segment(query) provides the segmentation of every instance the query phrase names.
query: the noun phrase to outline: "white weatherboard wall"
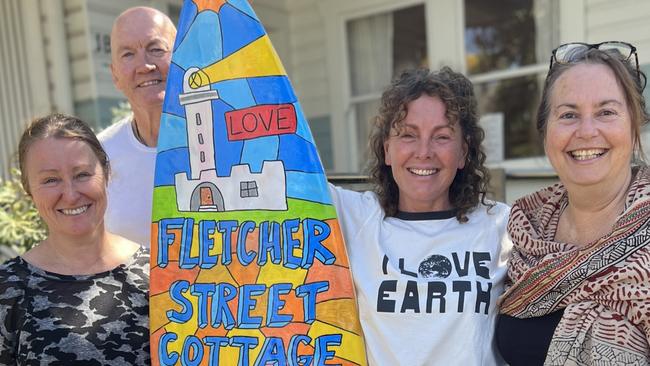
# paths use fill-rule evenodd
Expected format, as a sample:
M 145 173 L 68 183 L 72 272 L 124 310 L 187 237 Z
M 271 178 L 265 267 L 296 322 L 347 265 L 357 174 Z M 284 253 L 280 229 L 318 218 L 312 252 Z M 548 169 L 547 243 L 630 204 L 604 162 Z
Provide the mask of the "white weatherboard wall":
M 610 40 L 625 41 L 631 43 L 637 47 L 639 56 L 640 63 L 650 63 L 650 2 L 642 0 L 620 0 L 616 1 L 598 0 L 586 0 L 585 23 L 586 28 L 585 37 L 587 42 L 598 42 Z
M 291 64 L 288 71 L 296 93 L 308 118 L 329 115 L 329 80 L 334 75 L 329 75 L 327 69 L 327 60 L 326 35 L 323 18 L 319 10 L 317 0 L 289 0 L 288 4 L 290 11 L 289 31 L 290 37 L 290 60 L 282 62 Z

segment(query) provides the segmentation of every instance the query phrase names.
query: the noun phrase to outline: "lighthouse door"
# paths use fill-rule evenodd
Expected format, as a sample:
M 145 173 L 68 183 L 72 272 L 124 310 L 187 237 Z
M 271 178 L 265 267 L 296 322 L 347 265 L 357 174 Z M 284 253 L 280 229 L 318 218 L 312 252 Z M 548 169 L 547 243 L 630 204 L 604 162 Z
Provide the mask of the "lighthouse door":
M 222 195 L 218 188 L 213 183 L 207 182 L 203 182 L 194 189 L 191 196 L 190 205 L 190 211 L 194 212 L 205 211 L 224 211 L 224 200 Z
M 210 188 L 208 187 L 200 187 L 200 206 L 204 207 L 209 206 L 207 207 L 214 206 L 214 203 L 212 193 Z

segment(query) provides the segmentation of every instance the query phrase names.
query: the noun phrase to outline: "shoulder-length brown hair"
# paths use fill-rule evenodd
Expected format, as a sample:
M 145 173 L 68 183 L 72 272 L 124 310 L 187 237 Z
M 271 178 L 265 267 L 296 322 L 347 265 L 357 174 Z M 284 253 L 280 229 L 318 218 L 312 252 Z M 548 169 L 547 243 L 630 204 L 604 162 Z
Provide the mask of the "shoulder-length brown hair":
M 457 211 L 457 220 L 462 223 L 467 221 L 467 214 L 480 203 L 486 204 L 485 199 L 489 184 L 489 171 L 484 165 L 486 157 L 481 145 L 485 135 L 483 130 L 478 124 L 477 103 L 471 82 L 463 75 L 454 71 L 448 67 L 445 67 L 435 73 L 423 68 L 406 71 L 393 81 L 382 96 L 379 113 L 374 120 L 374 124 L 369 143 L 370 152 L 369 175 L 386 217 L 395 216 L 398 210 L 399 190 L 392 174 L 391 167 L 386 165 L 384 145 L 392 129 L 398 128 L 408 113 L 407 105 L 424 94 L 440 98 L 446 107 L 446 116 L 450 123 L 458 123 L 461 129 L 462 137 L 468 149 L 464 168 L 458 171 L 449 189 L 450 203 Z

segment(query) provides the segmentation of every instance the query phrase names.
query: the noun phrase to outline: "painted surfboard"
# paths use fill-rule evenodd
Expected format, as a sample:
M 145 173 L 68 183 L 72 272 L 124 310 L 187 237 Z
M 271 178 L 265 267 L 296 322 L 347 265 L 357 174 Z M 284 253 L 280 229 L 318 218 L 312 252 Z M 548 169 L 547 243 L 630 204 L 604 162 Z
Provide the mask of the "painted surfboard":
M 150 305 L 152 363 L 156 365 L 366 365 L 366 357 L 349 265 L 339 224 L 329 193 L 325 174 L 306 119 L 283 67 L 260 21 L 247 0 L 186 0 L 183 5 L 168 78 L 157 153 L 152 226 Z

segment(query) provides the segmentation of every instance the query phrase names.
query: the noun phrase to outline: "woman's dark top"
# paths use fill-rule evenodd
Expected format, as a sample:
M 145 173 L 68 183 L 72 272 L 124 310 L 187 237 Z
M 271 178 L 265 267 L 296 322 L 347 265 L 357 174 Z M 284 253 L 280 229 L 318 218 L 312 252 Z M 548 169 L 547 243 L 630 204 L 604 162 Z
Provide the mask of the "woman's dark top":
M 127 262 L 109 271 L 92 275 L 63 275 L 45 271 L 30 264 L 18 256 L 0 266 L 0 365 L 82 365 L 86 366 L 117 365 L 148 365 L 150 361 L 149 338 L 149 304 L 148 299 L 149 277 L 149 252 L 141 247 Z
M 554 332 L 565 310 L 563 309 L 541 317 L 519 319 L 505 314 L 499 314 L 497 319 L 496 334 L 496 338 L 497 346 L 504 360 L 511 366 L 523 365 L 528 366 L 543 365 Z

